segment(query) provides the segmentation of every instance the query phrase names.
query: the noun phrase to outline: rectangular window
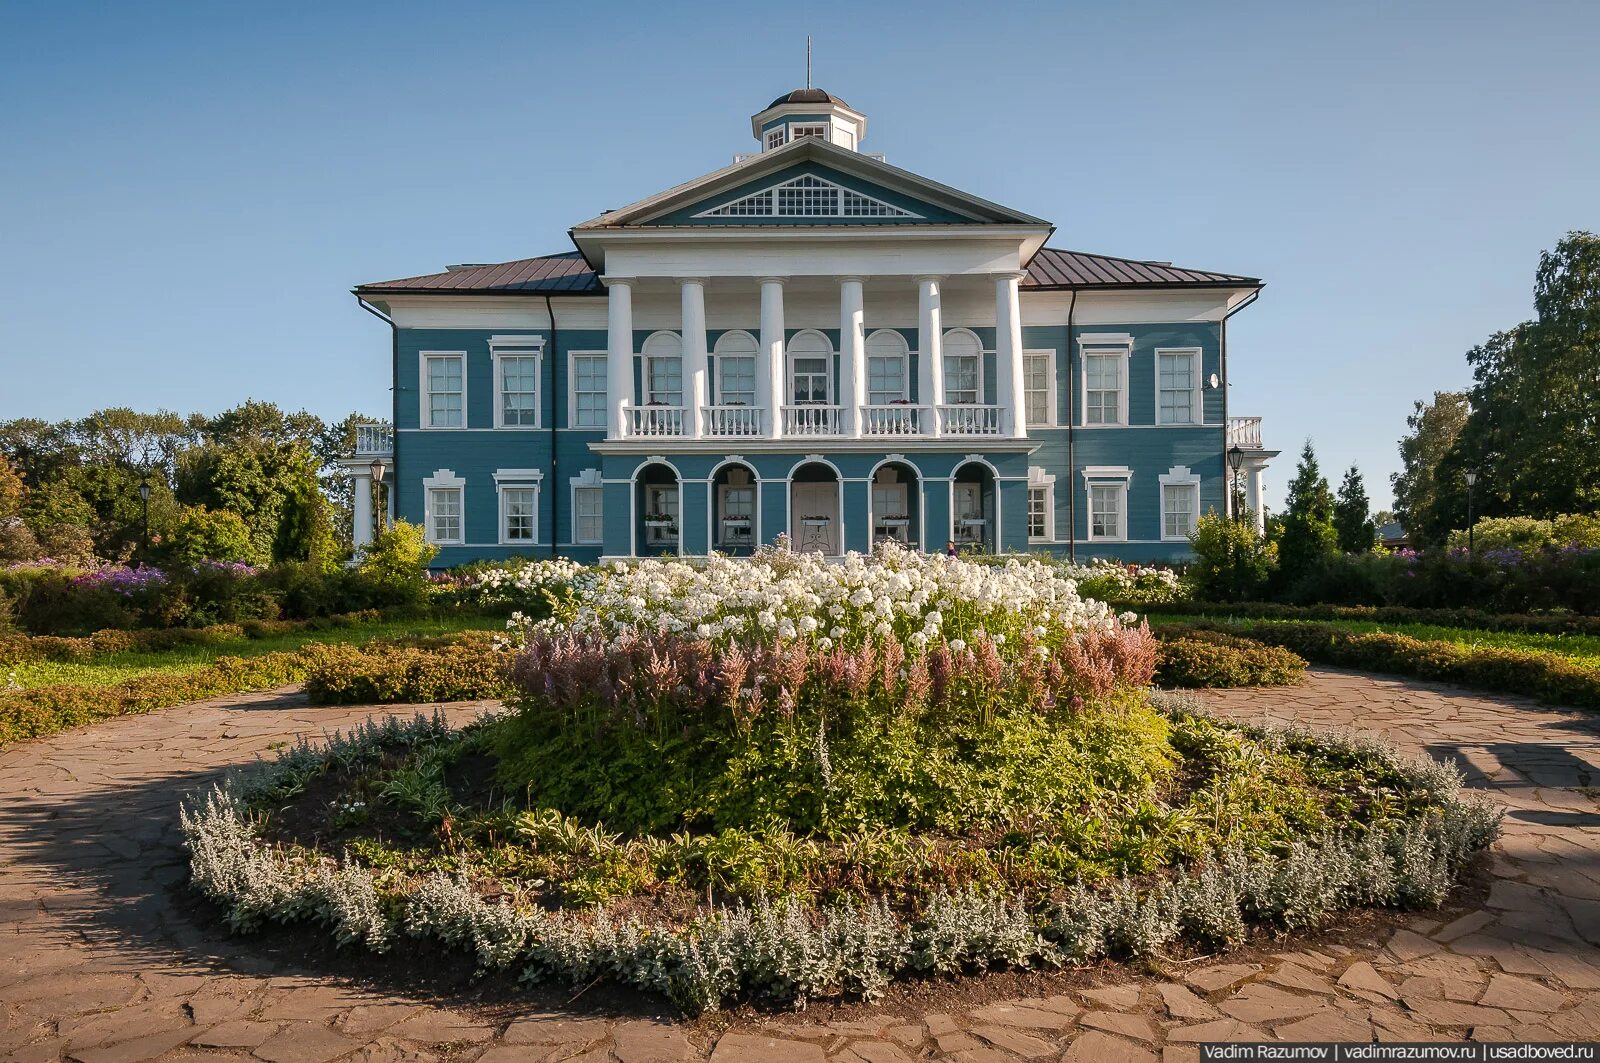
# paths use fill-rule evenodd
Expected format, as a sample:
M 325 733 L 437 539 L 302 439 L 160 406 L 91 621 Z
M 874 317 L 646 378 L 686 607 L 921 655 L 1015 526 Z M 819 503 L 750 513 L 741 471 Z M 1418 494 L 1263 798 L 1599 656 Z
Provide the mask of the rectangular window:
M 603 354 L 575 354 L 572 358 L 572 393 L 571 428 L 607 428 L 607 356 Z
M 794 405 L 815 405 L 828 403 L 830 394 L 830 358 L 817 356 L 794 356 L 791 361 L 792 391 Z
M 648 357 L 646 364 L 647 400 L 652 404 L 679 408 L 683 403 L 682 358 L 674 356 Z
M 1120 540 L 1125 538 L 1124 525 L 1124 500 L 1127 486 L 1120 484 L 1092 484 L 1089 489 L 1090 523 L 1090 538 Z
M 786 130 L 782 125 L 767 131 L 765 135 L 765 147 L 769 150 L 782 146 L 786 141 Z
M 1052 385 L 1054 352 L 1026 353 L 1024 357 L 1024 382 L 1026 421 L 1028 426 L 1045 426 L 1053 424 L 1055 401 Z
M 755 401 L 755 359 L 749 356 L 737 355 L 718 355 L 717 362 L 719 380 L 718 391 L 718 404 L 753 406 Z
M 944 359 L 945 377 L 945 402 L 950 405 L 977 405 L 980 401 L 980 355 L 946 355 Z
M 444 488 L 431 488 L 428 493 L 429 541 L 436 543 L 458 543 L 462 541 L 462 489 L 458 487 Z
M 906 363 L 904 358 L 897 356 L 868 357 L 868 405 L 884 405 L 907 400 Z
M 1028 535 L 1030 540 L 1040 541 L 1048 539 L 1048 520 L 1050 501 L 1050 488 L 1042 486 L 1029 487 L 1027 502 Z
M 1162 487 L 1163 513 L 1163 538 L 1187 540 L 1193 532 L 1198 508 L 1198 484 L 1167 484 Z
M 502 538 L 507 543 L 534 543 L 537 515 L 537 489 L 532 487 L 506 487 L 501 489 L 501 498 L 503 519 Z
M 1158 406 L 1158 424 L 1192 424 L 1198 421 L 1196 406 L 1197 354 L 1191 351 L 1157 352 L 1159 397 Z
M 574 541 L 580 543 L 598 543 L 603 541 L 603 487 L 578 487 L 573 490 L 573 499 L 575 528 Z
M 426 426 L 432 428 L 464 428 L 464 355 L 458 354 L 425 355 L 425 406 Z
M 1085 357 L 1085 424 L 1123 424 L 1123 373 L 1124 357 L 1121 352 L 1112 354 L 1090 354 Z
M 828 126 L 824 123 L 810 123 L 806 124 L 792 124 L 790 128 L 790 139 L 797 139 L 808 136 L 825 137 L 828 131 Z
M 495 361 L 499 364 L 500 424 L 504 427 L 536 427 L 538 423 L 538 380 L 539 356 L 531 354 L 497 354 Z

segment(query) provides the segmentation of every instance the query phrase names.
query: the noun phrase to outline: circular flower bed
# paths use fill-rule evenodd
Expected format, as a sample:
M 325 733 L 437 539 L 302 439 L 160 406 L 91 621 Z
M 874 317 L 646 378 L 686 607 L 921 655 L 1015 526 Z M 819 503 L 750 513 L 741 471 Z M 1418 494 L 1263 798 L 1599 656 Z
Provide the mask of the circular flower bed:
M 1312 926 L 1353 905 L 1435 906 L 1496 828 L 1491 813 L 1458 797 L 1452 770 L 1360 742 L 1223 725 L 1185 699 L 1148 690 L 1158 653 L 1151 633 L 1078 596 L 1073 581 L 1034 561 L 986 565 L 890 550 L 836 564 L 775 552 L 744 562 L 644 562 L 577 573 L 545 621 L 518 623 L 506 712 L 454 733 L 436 719 L 377 723 L 232 779 L 183 810 L 194 881 L 240 929 L 305 919 L 327 924 L 338 941 L 383 951 L 404 935 L 468 949 L 485 969 L 530 979 L 608 977 L 666 994 L 692 1012 L 747 998 L 788 1004 L 831 993 L 872 997 L 896 976 L 1052 965 L 1238 943 L 1255 930 Z

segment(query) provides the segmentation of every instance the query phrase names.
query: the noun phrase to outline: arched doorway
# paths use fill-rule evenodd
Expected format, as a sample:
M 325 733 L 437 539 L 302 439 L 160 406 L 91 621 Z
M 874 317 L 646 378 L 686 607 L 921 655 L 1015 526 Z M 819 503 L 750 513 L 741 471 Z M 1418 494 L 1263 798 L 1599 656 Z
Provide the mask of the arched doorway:
M 992 552 L 995 547 L 996 516 L 997 510 L 996 482 L 993 469 L 984 462 L 968 461 L 956 470 L 951 483 L 951 538 L 959 548 L 975 547 Z
M 634 538 L 636 556 L 651 556 L 681 553 L 682 521 L 681 491 L 678 474 L 674 468 L 664 463 L 654 462 L 639 467 L 634 476 L 634 507 L 636 519 Z
M 842 483 L 837 469 L 830 464 L 817 461 L 807 461 L 796 467 L 790 475 L 790 536 L 794 550 L 801 552 L 818 552 L 831 556 L 841 555 L 844 539 L 843 524 Z
M 871 522 L 873 545 L 885 540 L 893 540 L 914 549 L 927 549 L 921 541 L 922 534 L 920 477 L 915 467 L 903 461 L 884 461 L 872 473 L 869 492 L 869 515 Z
M 761 539 L 759 504 L 759 480 L 752 468 L 740 462 L 726 462 L 714 471 L 711 481 L 711 537 L 713 549 L 735 556 L 749 556 Z

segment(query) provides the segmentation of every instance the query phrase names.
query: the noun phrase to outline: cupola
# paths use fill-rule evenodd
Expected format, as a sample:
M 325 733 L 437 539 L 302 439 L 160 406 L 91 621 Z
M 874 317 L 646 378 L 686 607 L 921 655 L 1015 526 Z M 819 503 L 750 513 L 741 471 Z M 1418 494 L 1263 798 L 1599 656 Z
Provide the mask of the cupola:
M 866 133 L 866 117 L 839 98 L 821 89 L 808 87 L 794 90 L 776 99 L 763 110 L 752 116 L 752 132 L 761 144 L 762 151 L 773 150 L 802 137 L 817 136 L 850 150 L 859 150 L 857 146 Z

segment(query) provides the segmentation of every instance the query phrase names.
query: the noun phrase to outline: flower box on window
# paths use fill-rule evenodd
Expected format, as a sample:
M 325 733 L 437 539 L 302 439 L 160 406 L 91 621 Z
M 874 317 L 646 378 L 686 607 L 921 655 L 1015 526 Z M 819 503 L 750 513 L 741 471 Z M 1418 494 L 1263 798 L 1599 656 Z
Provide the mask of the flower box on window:
M 752 520 L 748 517 L 723 517 L 723 527 L 731 529 L 749 529 Z
M 644 523 L 647 528 L 672 530 L 676 529 L 676 519 L 669 514 L 645 514 Z
M 826 527 L 832 524 L 832 518 L 827 516 L 803 516 L 801 522 L 804 527 Z
M 981 517 L 970 517 L 962 517 L 957 523 L 963 527 L 979 527 L 986 526 L 988 522 L 987 518 Z
M 901 528 L 909 526 L 909 518 L 902 516 L 885 516 L 877 519 L 876 523 L 881 526 Z

